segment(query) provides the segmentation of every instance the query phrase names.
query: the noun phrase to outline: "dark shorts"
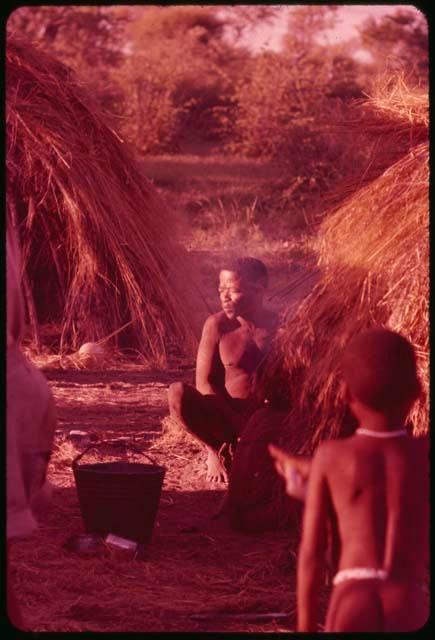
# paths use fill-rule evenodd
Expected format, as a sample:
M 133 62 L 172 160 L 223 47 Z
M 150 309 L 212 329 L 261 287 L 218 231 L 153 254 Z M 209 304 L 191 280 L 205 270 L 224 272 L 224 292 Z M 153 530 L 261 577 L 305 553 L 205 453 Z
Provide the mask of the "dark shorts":
M 255 412 L 259 408 L 258 403 L 256 403 L 251 399 L 245 399 L 233 398 L 229 397 L 227 401 L 232 410 L 240 416 L 242 426 L 243 428 L 249 419 Z M 242 429 L 237 433 L 237 436 L 240 436 Z
M 219 400 L 213 395 L 203 395 L 190 385 L 185 385 L 181 417 L 188 430 L 208 445 L 217 450 L 225 443 L 236 444 L 239 437 L 250 416 L 254 413 L 257 407 L 251 399 L 224 398 L 226 403 L 236 416 L 236 425 L 229 421 L 222 408 Z

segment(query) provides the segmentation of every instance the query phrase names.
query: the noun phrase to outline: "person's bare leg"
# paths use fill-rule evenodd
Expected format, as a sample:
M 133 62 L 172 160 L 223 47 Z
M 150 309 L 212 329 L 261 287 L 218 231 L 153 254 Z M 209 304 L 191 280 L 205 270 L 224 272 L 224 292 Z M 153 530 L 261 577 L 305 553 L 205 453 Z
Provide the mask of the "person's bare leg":
M 13 583 L 13 579 L 9 557 L 9 551 L 7 550 L 7 612 L 8 617 L 11 624 L 17 629 L 24 630 L 25 628 L 23 621 L 19 604 L 16 596 L 15 589 Z
M 384 630 L 382 601 L 377 590 L 377 584 L 370 581 L 350 581 L 336 586 L 332 593 L 325 624 L 325 632 L 380 632 Z
M 204 396 L 191 386 L 181 382 L 177 382 L 170 385 L 168 392 L 168 399 L 170 415 L 178 421 L 195 439 L 206 447 L 207 455 L 206 466 L 207 470 L 206 479 L 213 482 L 228 482 L 228 468 L 230 460 L 228 446 L 222 450 L 222 445 L 232 441 L 234 436 L 220 412 L 218 407 L 213 407 L 213 396 Z

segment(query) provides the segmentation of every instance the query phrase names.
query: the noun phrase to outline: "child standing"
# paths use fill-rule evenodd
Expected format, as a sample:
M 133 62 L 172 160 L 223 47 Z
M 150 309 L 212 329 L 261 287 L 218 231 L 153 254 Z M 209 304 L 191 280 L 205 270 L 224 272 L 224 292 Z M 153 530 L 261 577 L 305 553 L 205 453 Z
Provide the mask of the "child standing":
M 318 596 L 324 568 L 328 525 L 333 524 L 339 549 L 338 572 L 335 576 L 324 631 L 414 631 L 422 627 L 428 619 L 428 610 L 422 590 L 428 563 L 429 495 L 428 439 L 410 437 L 404 427 L 406 418 L 420 391 L 413 348 L 408 341 L 398 334 L 384 329 L 371 329 L 353 338 L 344 352 L 342 365 L 347 401 L 359 424 L 355 434 L 349 438 L 325 442 L 319 446 L 310 466 L 301 543 L 298 560 L 298 631 L 317 631 Z M 271 447 L 278 471 L 285 477 L 296 467 L 285 453 Z

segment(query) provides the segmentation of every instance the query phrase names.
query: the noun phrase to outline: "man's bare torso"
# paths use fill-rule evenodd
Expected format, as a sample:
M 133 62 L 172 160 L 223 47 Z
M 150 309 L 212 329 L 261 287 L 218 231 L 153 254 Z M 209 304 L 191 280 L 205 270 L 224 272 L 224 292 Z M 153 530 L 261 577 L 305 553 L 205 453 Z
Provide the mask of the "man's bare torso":
M 339 537 L 342 542 L 339 566 L 339 570 L 355 567 L 383 567 L 391 578 L 404 579 L 421 578 L 426 570 L 428 558 L 428 447 L 426 438 L 411 438 L 407 436 L 382 440 L 362 435 L 356 435 L 348 439 L 327 443 L 329 449 L 327 457 L 328 463 L 325 473 L 331 496 L 333 508 L 338 517 L 338 527 Z
M 259 319 L 254 323 L 247 323 L 242 320 L 234 319 L 228 319 L 223 312 L 216 313 L 214 317 L 216 322 L 218 335 L 218 346 L 217 353 L 224 369 L 225 375 L 225 389 L 232 398 L 245 399 L 251 395 L 253 375 L 268 350 L 277 325 L 277 317 L 275 313 L 264 310 Z

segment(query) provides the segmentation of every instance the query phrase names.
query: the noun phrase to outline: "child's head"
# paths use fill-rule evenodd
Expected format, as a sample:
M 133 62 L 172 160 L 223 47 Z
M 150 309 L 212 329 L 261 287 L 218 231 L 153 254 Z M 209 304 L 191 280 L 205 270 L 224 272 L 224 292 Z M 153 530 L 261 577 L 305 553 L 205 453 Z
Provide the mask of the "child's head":
M 219 280 L 219 293 L 223 310 L 230 319 L 246 313 L 251 313 L 262 304 L 263 294 L 268 284 L 268 274 L 267 269 L 263 262 L 255 258 L 249 257 L 242 257 L 224 263 L 220 271 Z
M 420 393 L 420 383 L 418 377 L 414 350 L 410 342 L 397 333 L 383 328 L 375 328 L 364 331 L 352 338 L 345 349 L 342 360 L 342 371 L 349 398 L 350 404 L 357 403 L 372 411 L 388 415 L 394 415 L 399 414 L 405 417 Z

